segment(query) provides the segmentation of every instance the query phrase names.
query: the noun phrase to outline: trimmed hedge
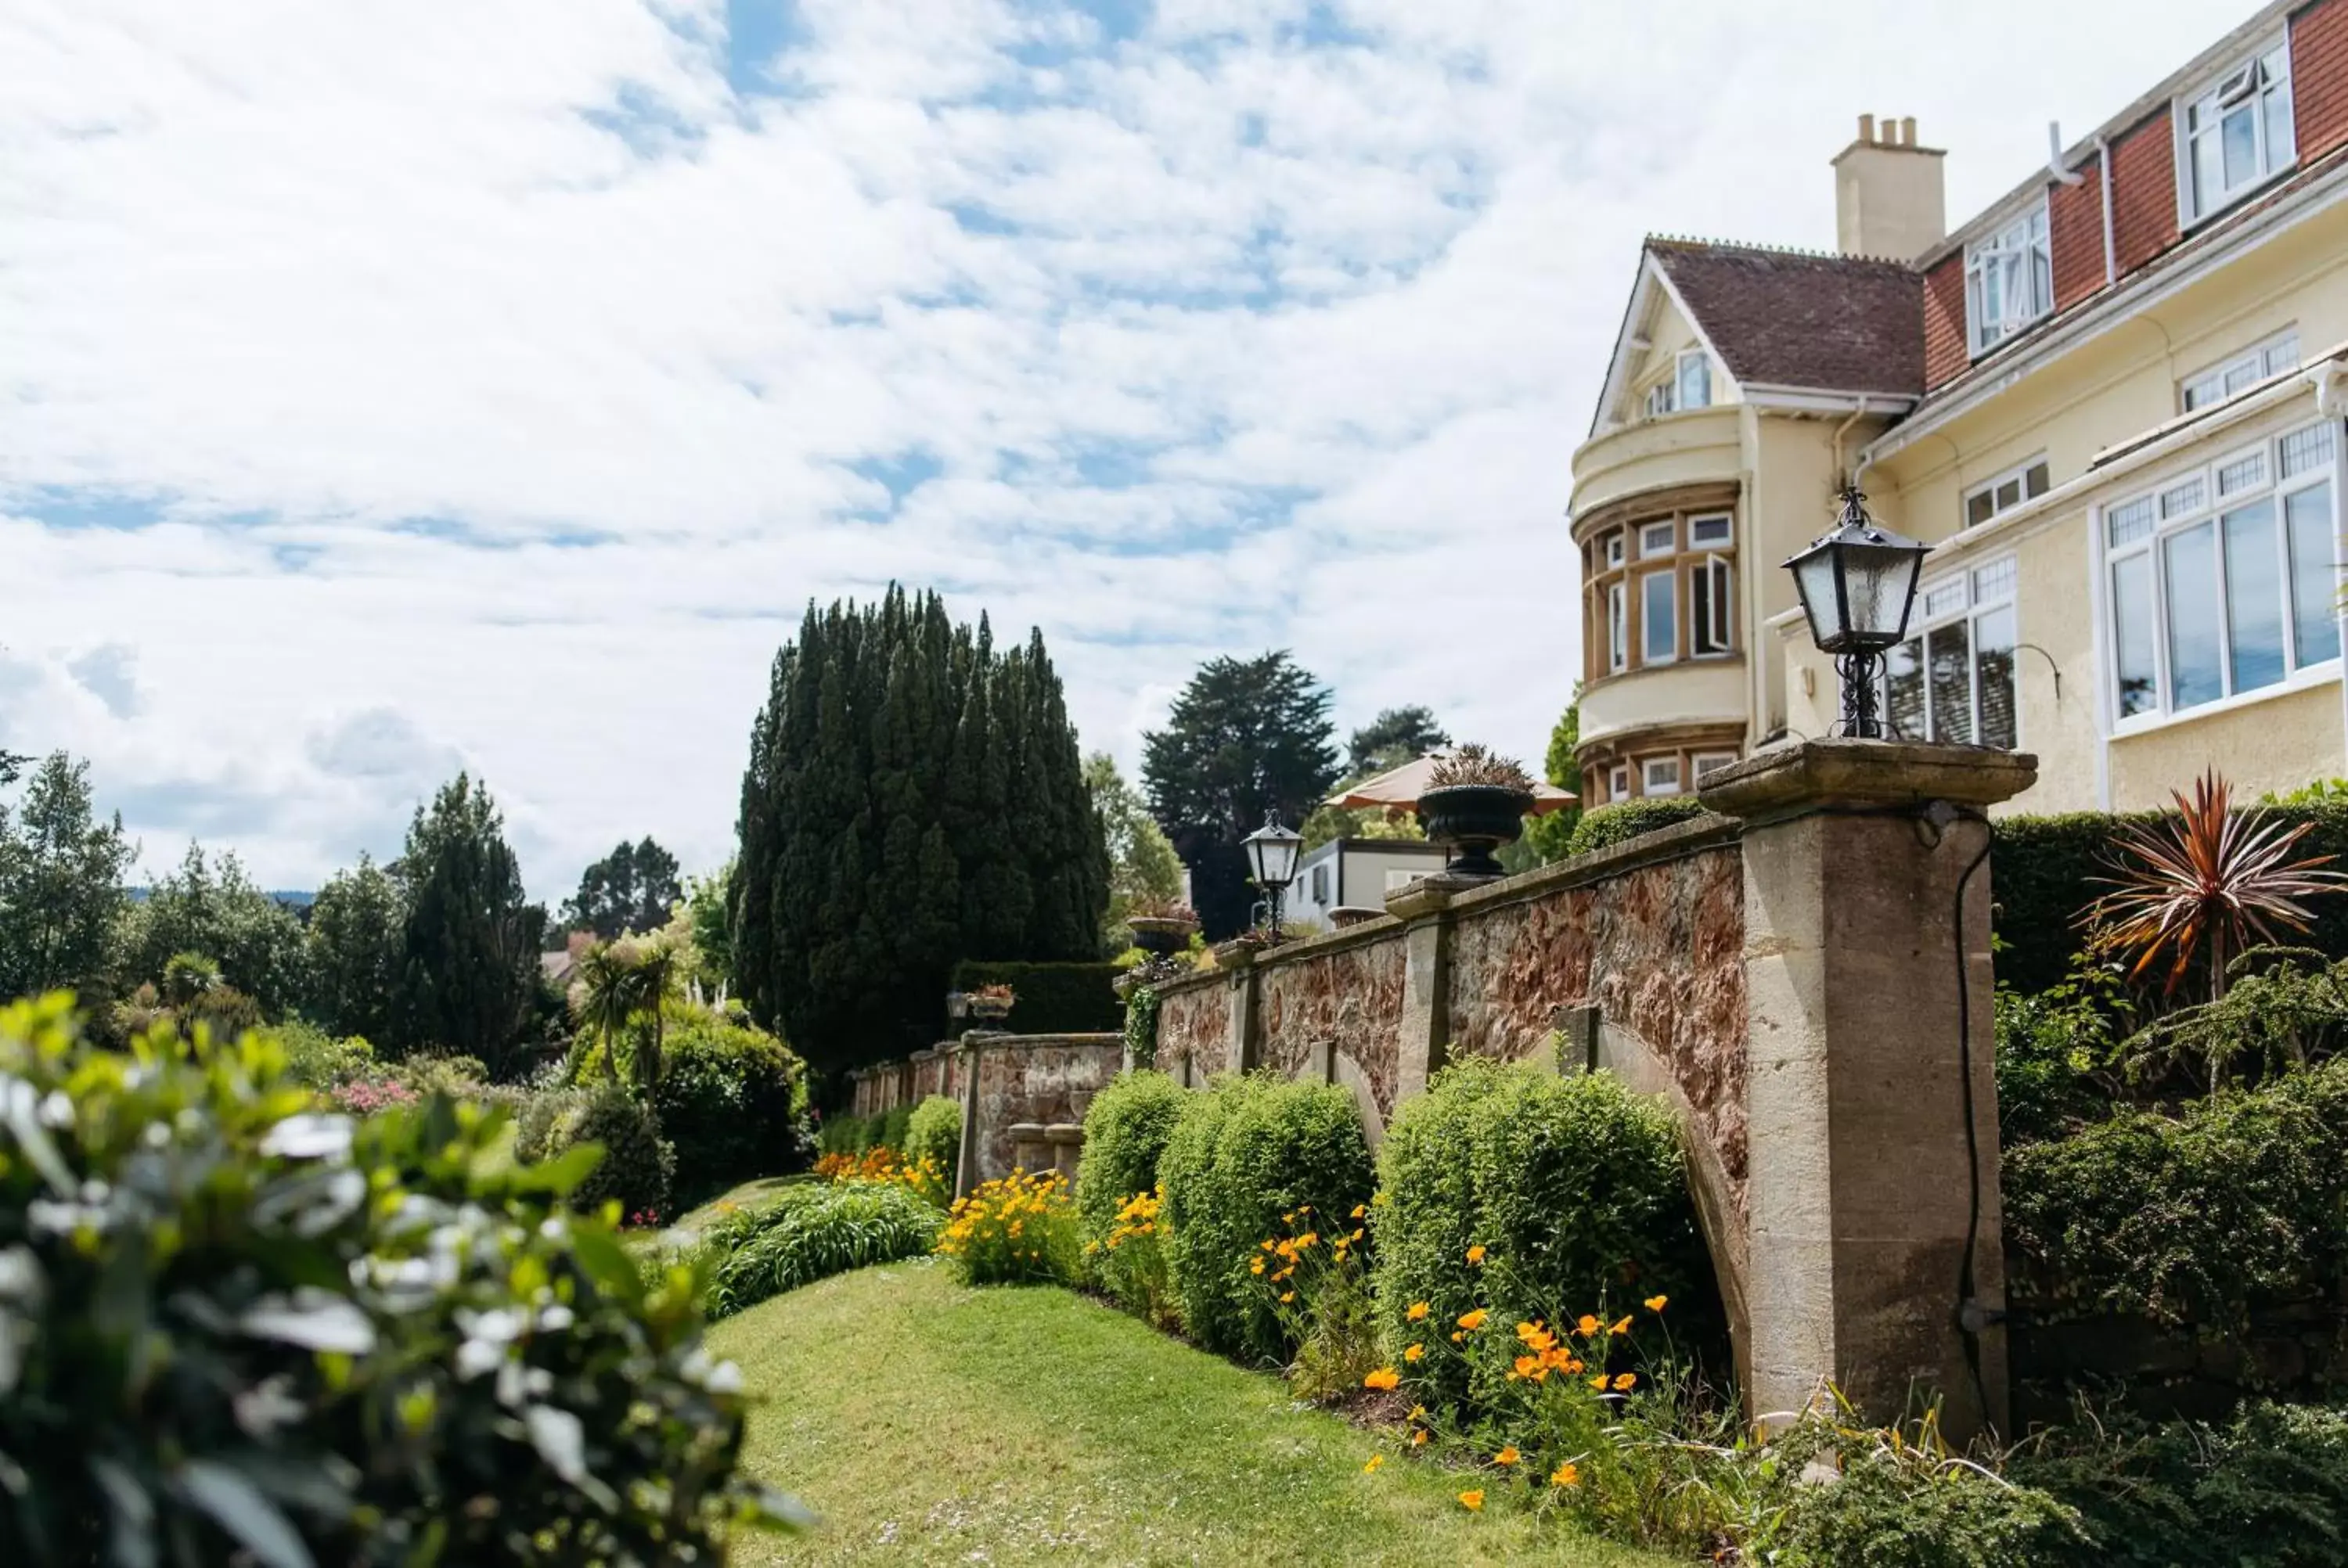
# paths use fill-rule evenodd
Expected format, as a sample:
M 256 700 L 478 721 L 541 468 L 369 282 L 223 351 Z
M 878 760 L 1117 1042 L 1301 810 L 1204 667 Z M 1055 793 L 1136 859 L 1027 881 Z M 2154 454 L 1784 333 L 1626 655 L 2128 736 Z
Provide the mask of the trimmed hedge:
M 965 992 L 988 985 L 1009 985 L 1017 998 L 1008 1017 L 997 1023 L 981 1025 L 1025 1034 L 1117 1032 L 1123 1027 L 1123 1007 L 1110 986 L 1122 971 L 1114 962 L 1029 962 L 966 960 L 955 966 L 953 989 Z
M 944 1221 L 938 1208 L 910 1190 L 893 1184 L 855 1182 L 788 1187 L 763 1205 L 731 1215 L 707 1230 L 695 1250 L 710 1273 L 704 1301 L 712 1320 L 726 1317 L 788 1290 L 851 1269 L 926 1255 L 932 1249 Z
M 1701 803 L 1693 794 L 1633 800 L 1595 807 L 1582 814 L 1565 846 L 1567 856 L 1588 854 L 1705 814 Z
M 1158 1224 L 1173 1290 L 1193 1338 L 1210 1349 L 1272 1363 L 1285 1362 L 1292 1348 L 1264 1292 L 1253 1286 L 1246 1266 L 1264 1238 L 1283 1234 L 1282 1215 L 1307 1205 L 1330 1235 L 1373 1194 L 1373 1167 L 1352 1094 L 1340 1086 L 1288 1082 L 1262 1075 L 1224 1079 L 1207 1091 L 1188 1095 L 1158 1168 L 1164 1195 Z
M 901 1151 L 904 1163 L 917 1165 L 924 1157 L 934 1159 L 946 1176 L 950 1189 L 960 1154 L 963 1125 L 963 1108 L 955 1099 L 942 1095 L 931 1095 L 913 1107 L 907 1122 L 904 1143 Z
M 2111 876 L 2112 840 L 2120 824 L 2158 821 L 2164 813 L 2080 813 L 2049 815 L 2014 815 L 1994 819 L 1992 869 L 1994 906 L 1993 928 L 2003 945 L 1996 960 L 1999 980 L 2025 992 L 2040 991 L 2062 981 L 2084 942 L 2077 918 L 2103 889 L 2094 879 Z M 2301 854 L 2340 856 L 2348 866 L 2348 804 L 2261 808 L 2262 815 L 2289 823 L 2312 822 L 2313 829 L 2302 843 Z M 2348 958 L 2348 897 L 2332 896 L 2310 901 L 2314 925 L 2302 941 L 2333 958 Z
M 1561 1079 L 1532 1068 L 1470 1059 L 1441 1071 L 1426 1093 L 1402 1105 L 1380 1150 L 1381 1203 L 1373 1210 L 1377 1307 L 1383 1335 L 1393 1351 L 1423 1336 L 1405 1317 L 1411 1303 L 1428 1302 L 1432 1320 L 1445 1326 L 1476 1307 L 1488 1307 L 1498 1321 L 1570 1321 L 1581 1313 L 1618 1314 L 1655 1293 L 1671 1296 L 1674 1333 L 1683 1349 L 1701 1350 L 1718 1327 L 1717 1292 L 1686 1183 L 1678 1134 L 1670 1113 L 1602 1072 Z M 1471 1397 L 1465 1366 L 1446 1358 L 1426 1379 L 1438 1396 L 1457 1404 Z M 1481 1264 L 1468 1262 L 1468 1248 L 1486 1248 Z
M 2002 1178 L 2006 1246 L 2016 1261 L 2014 1290 L 2040 1317 L 2102 1312 L 2140 1313 L 2169 1325 L 2190 1323 L 2208 1330 L 2240 1329 L 2255 1304 L 2336 1297 L 2348 1271 L 2348 1059 L 2335 1059 L 2253 1091 L 2191 1103 L 2175 1117 L 2131 1108 L 2058 1139 L 2016 1145 L 2004 1153 Z
M 1138 1069 L 1118 1074 L 1094 1095 L 1085 1119 L 1085 1139 L 1076 1184 L 1076 1200 L 1086 1241 L 1101 1241 L 1114 1225 L 1120 1207 L 1132 1194 L 1152 1191 L 1158 1184 L 1160 1161 L 1189 1094 L 1169 1077 L 1154 1070 Z

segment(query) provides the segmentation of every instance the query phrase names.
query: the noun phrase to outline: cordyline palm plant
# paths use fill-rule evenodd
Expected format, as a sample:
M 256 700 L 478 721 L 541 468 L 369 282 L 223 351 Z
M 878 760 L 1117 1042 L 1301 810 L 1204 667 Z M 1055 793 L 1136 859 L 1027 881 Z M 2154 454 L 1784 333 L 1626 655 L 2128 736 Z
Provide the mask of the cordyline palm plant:
M 2223 997 L 2232 959 L 2253 942 L 2275 942 L 2280 931 L 2305 932 L 2313 918 L 2300 900 L 2348 886 L 2348 876 L 2330 868 L 2333 856 L 2291 856 L 2313 824 L 2290 824 L 2254 811 L 2233 815 L 2229 809 L 2230 785 L 2211 769 L 2196 783 L 2192 800 L 2172 791 L 2178 815 L 2155 825 L 2123 825 L 2116 838 L 2118 876 L 2098 879 L 2110 887 L 2081 915 L 2096 951 L 2135 955 L 2130 979 L 2157 979 L 2171 996 L 2199 961 L 2208 977 L 2209 1000 Z
M 591 946 L 580 956 L 572 1001 L 580 1022 L 598 1034 L 604 1047 L 603 1071 L 607 1082 L 617 1084 L 617 1040 L 633 1016 L 648 1012 L 653 1027 L 649 1039 L 640 1040 L 636 1057 L 638 1089 L 648 1099 L 660 1076 L 664 1030 L 661 1003 L 675 984 L 678 967 L 675 950 L 662 938 L 639 938 L 624 937 L 613 942 Z

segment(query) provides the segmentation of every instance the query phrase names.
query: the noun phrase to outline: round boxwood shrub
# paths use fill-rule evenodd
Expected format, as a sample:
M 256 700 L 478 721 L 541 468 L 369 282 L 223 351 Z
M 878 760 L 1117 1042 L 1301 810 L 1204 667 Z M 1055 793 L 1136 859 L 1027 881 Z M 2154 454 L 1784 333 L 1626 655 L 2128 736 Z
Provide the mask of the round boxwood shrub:
M 1076 1186 L 1076 1200 L 1086 1241 L 1101 1241 L 1113 1227 L 1120 1206 L 1134 1194 L 1152 1191 L 1159 1183 L 1159 1162 L 1189 1094 L 1167 1074 L 1150 1070 L 1136 1070 L 1119 1074 L 1093 1096 L 1085 1119 L 1085 1138 Z
M 918 1103 L 908 1117 L 902 1157 L 908 1164 L 918 1164 L 924 1159 L 933 1160 L 951 1187 L 960 1152 L 963 1122 L 961 1104 L 950 1097 L 932 1094 Z
M 1601 1072 L 1560 1079 L 1530 1067 L 1469 1059 L 1438 1072 L 1428 1091 L 1402 1106 L 1380 1150 L 1381 1201 L 1373 1211 L 1377 1307 L 1384 1337 L 1395 1349 L 1425 1335 L 1405 1317 L 1412 1303 L 1427 1302 L 1432 1321 L 1444 1327 L 1479 1306 L 1502 1321 L 1570 1321 L 1582 1313 L 1616 1315 L 1655 1295 L 1669 1296 L 1680 1348 L 1704 1350 L 1719 1328 L 1716 1290 L 1686 1182 L 1679 1134 L 1668 1112 Z M 1465 1367 L 1455 1358 L 1429 1358 L 1428 1390 L 1455 1404 L 1470 1397 Z
M 595 1143 L 602 1149 L 602 1157 L 571 1193 L 572 1206 L 585 1213 L 596 1210 L 608 1202 L 617 1200 L 623 1221 L 650 1224 L 667 1213 L 675 1164 L 674 1148 L 663 1138 L 656 1113 L 623 1089 L 605 1087 L 591 1091 L 557 1122 L 549 1157 L 558 1157 L 584 1143 Z
M 617 1564 L 722 1561 L 727 1518 L 774 1502 L 736 1474 L 745 1411 L 735 1370 L 708 1363 L 689 1274 L 646 1285 L 602 1220 L 549 1214 L 592 1154 L 527 1168 L 499 1157 L 503 1114 L 441 1097 L 361 1120 L 319 1112 L 267 1036 L 188 1045 L 165 1026 L 115 1053 L 79 1040 L 68 996 L 0 1009 L 0 1562 L 32 1563 Z
M 1596 807 L 1582 814 L 1565 849 L 1569 856 L 1588 854 L 1706 814 L 1695 796 L 1684 795 L 1638 799 Z
M 779 1039 L 761 1030 L 695 1009 L 676 1013 L 665 1034 L 662 1077 L 654 1100 L 662 1134 L 675 1147 L 675 1194 L 680 1205 L 690 1205 L 746 1181 L 802 1169 L 809 1159 L 800 1117 L 805 1103 L 800 1062 Z
M 1164 1194 L 1159 1223 L 1171 1285 L 1191 1337 L 1210 1349 L 1271 1362 L 1283 1361 L 1292 1348 L 1264 1292 L 1251 1278 L 1247 1266 L 1262 1239 L 1284 1233 L 1282 1215 L 1305 1206 L 1326 1220 L 1323 1234 L 1330 1234 L 1372 1194 L 1373 1169 L 1353 1096 L 1343 1088 L 1251 1076 L 1222 1080 L 1205 1092 L 1189 1095 L 1181 1109 L 1158 1170 Z

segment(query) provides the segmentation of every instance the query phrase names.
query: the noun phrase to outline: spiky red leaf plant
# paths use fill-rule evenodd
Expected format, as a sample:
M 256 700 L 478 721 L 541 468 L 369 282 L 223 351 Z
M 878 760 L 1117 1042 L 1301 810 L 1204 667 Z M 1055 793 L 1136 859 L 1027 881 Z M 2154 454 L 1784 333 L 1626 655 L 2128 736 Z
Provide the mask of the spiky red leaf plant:
M 2116 837 L 2116 877 L 2096 879 L 2111 887 L 2081 915 L 2096 951 L 2134 955 L 2129 979 L 2140 982 L 2155 977 L 2172 996 L 2205 951 L 2210 1000 L 2224 995 L 2229 963 L 2254 941 L 2276 941 L 2279 931 L 2305 932 L 2313 917 L 2300 900 L 2348 886 L 2348 876 L 2329 868 L 2334 856 L 2291 856 L 2314 824 L 2291 825 L 2263 812 L 2230 813 L 2230 785 L 2212 769 L 2196 782 L 2192 800 L 2172 791 L 2178 815 L 2156 824 L 2124 824 Z

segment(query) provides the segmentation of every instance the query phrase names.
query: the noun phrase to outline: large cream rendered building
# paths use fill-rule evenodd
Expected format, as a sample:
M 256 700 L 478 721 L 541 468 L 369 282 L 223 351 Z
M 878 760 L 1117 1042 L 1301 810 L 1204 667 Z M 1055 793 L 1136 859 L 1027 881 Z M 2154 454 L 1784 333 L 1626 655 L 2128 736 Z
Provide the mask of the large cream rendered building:
M 1890 655 L 1885 708 L 1902 734 L 2036 752 L 2041 781 L 2013 806 L 2034 811 L 2147 806 L 2213 763 L 2251 794 L 2348 774 L 2348 694 L 2342 681 L 2342 499 L 2348 466 L 2348 0 L 2271 5 L 1955 231 L 1944 232 L 1940 151 L 1918 145 L 1913 121 L 1860 121 L 1859 138 L 1835 159 L 1840 255 L 1659 238 L 1647 244 L 1589 439 L 1574 454 L 1571 518 L 1583 565 L 1584 682 L 1580 717 L 1585 798 L 1594 803 L 1686 791 L 1706 769 L 1783 737 L 1826 735 L 1838 716 L 1835 674 L 1808 640 L 1783 561 L 1828 525 L 1838 482 L 1855 475 L 1879 522 L 1931 544 L 1909 643 Z

